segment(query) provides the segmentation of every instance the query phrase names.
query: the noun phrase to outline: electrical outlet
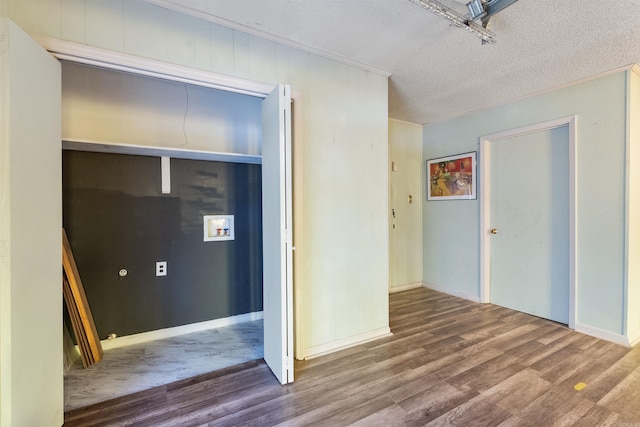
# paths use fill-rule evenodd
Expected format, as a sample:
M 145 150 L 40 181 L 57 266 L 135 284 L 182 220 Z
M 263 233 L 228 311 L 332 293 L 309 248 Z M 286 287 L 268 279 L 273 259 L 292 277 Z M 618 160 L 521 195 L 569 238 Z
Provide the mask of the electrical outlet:
M 167 262 L 165 261 L 161 261 L 163 262 L 156 262 L 156 276 L 166 276 L 167 274 Z

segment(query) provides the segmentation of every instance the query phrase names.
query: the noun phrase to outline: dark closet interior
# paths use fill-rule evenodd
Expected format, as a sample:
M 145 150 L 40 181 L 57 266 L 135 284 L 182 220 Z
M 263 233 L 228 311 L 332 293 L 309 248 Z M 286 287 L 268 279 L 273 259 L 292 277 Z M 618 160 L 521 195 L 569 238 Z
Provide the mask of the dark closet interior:
M 161 158 L 143 156 L 87 152 L 66 150 L 63 154 L 63 222 L 71 243 L 99 335 L 103 339 L 113 333 L 122 336 L 253 312 L 262 311 L 262 234 L 261 211 L 261 165 L 198 160 L 170 159 L 171 194 L 161 194 Z M 235 216 L 235 240 L 203 242 L 203 215 L 223 215 Z M 156 277 L 155 266 L 157 261 L 167 261 L 167 276 Z M 123 278 L 118 272 L 124 268 L 128 273 Z

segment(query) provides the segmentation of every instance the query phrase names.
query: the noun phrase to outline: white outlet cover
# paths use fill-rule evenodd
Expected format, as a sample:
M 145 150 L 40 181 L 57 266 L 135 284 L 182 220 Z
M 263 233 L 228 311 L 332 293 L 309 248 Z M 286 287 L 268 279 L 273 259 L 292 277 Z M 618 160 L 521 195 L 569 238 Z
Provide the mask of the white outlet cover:
M 167 274 L 167 262 L 156 262 L 156 276 L 166 276 Z

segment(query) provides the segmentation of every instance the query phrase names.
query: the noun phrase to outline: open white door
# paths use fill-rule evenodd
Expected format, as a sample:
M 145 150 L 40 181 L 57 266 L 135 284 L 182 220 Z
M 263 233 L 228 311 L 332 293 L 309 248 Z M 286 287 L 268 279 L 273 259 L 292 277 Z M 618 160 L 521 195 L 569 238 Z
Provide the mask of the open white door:
M 16 25 L 7 19 L 0 18 L 0 341 L 0 426 L 58 426 L 63 424 L 63 397 L 62 296 L 61 282 L 62 272 L 60 231 L 62 222 L 61 177 L 61 68 L 59 63 Z
M 264 359 L 280 382 L 285 384 L 293 381 L 293 307 L 292 202 L 291 126 L 291 107 L 290 86 L 279 84 L 263 102 L 262 107 L 262 206 L 263 228 L 263 299 L 264 321 Z

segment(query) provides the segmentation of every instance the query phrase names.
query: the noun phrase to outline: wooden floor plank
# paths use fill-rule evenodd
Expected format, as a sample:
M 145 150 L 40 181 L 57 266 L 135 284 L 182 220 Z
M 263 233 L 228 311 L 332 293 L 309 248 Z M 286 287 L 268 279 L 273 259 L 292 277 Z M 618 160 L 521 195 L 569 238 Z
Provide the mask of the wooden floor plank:
M 640 423 L 640 349 L 630 349 L 575 332 L 557 323 L 489 304 L 479 304 L 423 288 L 390 294 L 390 325 L 394 335 L 310 360 L 296 362 L 296 382 L 286 386 L 280 385 L 263 361 L 255 361 L 65 413 L 65 426 L 226 426 L 318 425 L 323 426 L 390 426 L 465 425 L 536 426 L 547 425 L 600 426 Z M 580 381 L 587 385 L 579 391 L 573 387 Z

